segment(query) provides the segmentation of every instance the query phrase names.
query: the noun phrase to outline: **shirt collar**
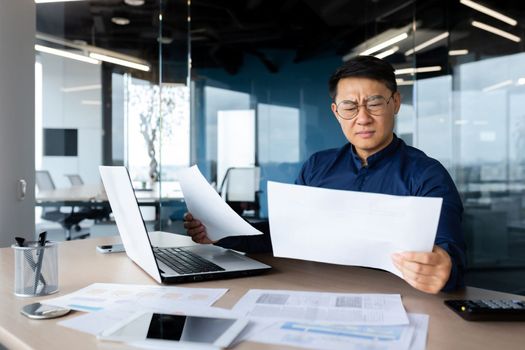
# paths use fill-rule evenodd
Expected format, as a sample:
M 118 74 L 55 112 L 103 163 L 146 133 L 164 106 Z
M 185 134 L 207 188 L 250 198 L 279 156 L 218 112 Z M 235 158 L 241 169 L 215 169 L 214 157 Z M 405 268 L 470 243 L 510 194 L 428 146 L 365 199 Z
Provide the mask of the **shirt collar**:
M 383 149 L 367 158 L 367 167 L 372 167 L 378 163 L 378 162 L 394 152 L 397 148 L 401 140 L 393 133 L 393 139 L 389 145 Z M 357 154 L 353 145 L 351 145 L 352 160 L 357 168 L 359 169 L 363 166 L 361 160 Z

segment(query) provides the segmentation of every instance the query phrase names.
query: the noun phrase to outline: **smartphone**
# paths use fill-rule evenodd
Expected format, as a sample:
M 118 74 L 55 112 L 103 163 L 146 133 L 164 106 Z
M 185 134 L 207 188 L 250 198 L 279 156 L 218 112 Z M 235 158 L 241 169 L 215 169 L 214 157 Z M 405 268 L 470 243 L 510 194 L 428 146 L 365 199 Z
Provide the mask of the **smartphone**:
M 101 253 L 109 253 L 124 252 L 125 250 L 123 244 L 112 244 L 110 245 L 101 245 L 96 247 L 97 251 Z
M 248 319 L 243 319 L 216 317 L 162 314 L 149 312 L 139 312 L 97 335 L 100 340 L 128 342 L 146 345 L 152 345 L 162 343 L 173 349 L 215 349 L 228 347 L 248 323 Z

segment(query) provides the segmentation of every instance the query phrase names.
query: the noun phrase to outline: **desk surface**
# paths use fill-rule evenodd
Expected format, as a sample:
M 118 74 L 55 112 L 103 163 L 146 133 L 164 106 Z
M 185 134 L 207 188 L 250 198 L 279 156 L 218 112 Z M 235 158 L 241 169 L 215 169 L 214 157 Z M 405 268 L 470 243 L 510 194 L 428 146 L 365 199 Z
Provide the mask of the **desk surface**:
M 430 314 L 427 349 L 522 349 L 524 338 L 524 323 L 482 323 L 466 322 L 443 306 L 443 300 L 449 298 L 524 298 L 519 296 L 468 287 L 464 292 L 452 294 L 428 295 L 414 289 L 397 277 L 387 272 L 362 268 L 326 264 L 258 255 L 256 258 L 275 267 L 272 271 L 264 275 L 234 279 L 182 284 L 178 286 L 192 287 L 229 288 L 229 292 L 214 305 L 229 308 L 245 293 L 251 288 L 364 293 L 400 293 L 407 312 Z M 113 348 L 120 350 L 121 346 L 97 341 L 95 337 L 57 325 L 58 321 L 65 318 L 39 321 L 27 319 L 19 313 L 22 306 L 45 298 L 20 298 L 13 295 L 14 273 L 12 248 L 2 248 L 0 254 L 0 343 L 12 349 L 82 349 Z M 95 245 L 119 241 L 118 237 L 103 238 L 61 243 L 59 247 L 59 295 L 70 293 L 95 282 L 116 283 L 156 284 L 152 279 L 122 253 L 114 254 L 100 254 L 95 251 Z M 187 237 L 175 235 L 152 236 L 155 245 L 170 245 L 188 242 Z M 244 342 L 234 349 L 280 349 L 284 347 Z M 66 317 L 75 317 L 80 313 L 74 312 Z

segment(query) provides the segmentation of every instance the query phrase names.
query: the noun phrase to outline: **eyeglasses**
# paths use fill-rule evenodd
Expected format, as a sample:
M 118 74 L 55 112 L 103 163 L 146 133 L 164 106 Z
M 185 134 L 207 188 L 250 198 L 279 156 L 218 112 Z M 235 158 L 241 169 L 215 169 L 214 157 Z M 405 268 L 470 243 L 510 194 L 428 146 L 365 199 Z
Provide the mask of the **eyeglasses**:
M 367 113 L 373 116 L 381 116 L 386 110 L 387 106 L 394 95 L 394 93 L 387 99 L 380 95 L 372 96 L 366 99 L 363 104 L 358 104 L 352 101 L 348 100 L 344 100 L 337 104 L 336 112 L 342 119 L 349 120 L 354 119 L 358 114 L 360 107 L 365 106 Z

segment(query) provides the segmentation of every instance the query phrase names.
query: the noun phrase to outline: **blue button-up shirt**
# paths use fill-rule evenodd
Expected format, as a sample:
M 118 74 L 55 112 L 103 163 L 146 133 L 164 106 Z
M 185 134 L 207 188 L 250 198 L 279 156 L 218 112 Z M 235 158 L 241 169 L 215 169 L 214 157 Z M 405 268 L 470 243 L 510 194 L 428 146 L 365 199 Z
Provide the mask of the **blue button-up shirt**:
M 453 181 L 445 168 L 436 160 L 427 156 L 421 151 L 406 144 L 394 135 L 393 141 L 384 149 L 367 158 L 367 165 L 363 165 L 351 144 L 347 144 L 341 148 L 322 151 L 315 154 L 303 165 L 295 184 L 333 189 L 357 191 L 396 195 L 430 197 L 442 197 L 443 201 L 435 243 L 448 252 L 452 260 L 452 270 L 448 281 L 443 290 L 450 291 L 464 286 L 463 278 L 465 262 L 465 245 L 461 230 L 461 221 L 463 208 L 459 194 Z

